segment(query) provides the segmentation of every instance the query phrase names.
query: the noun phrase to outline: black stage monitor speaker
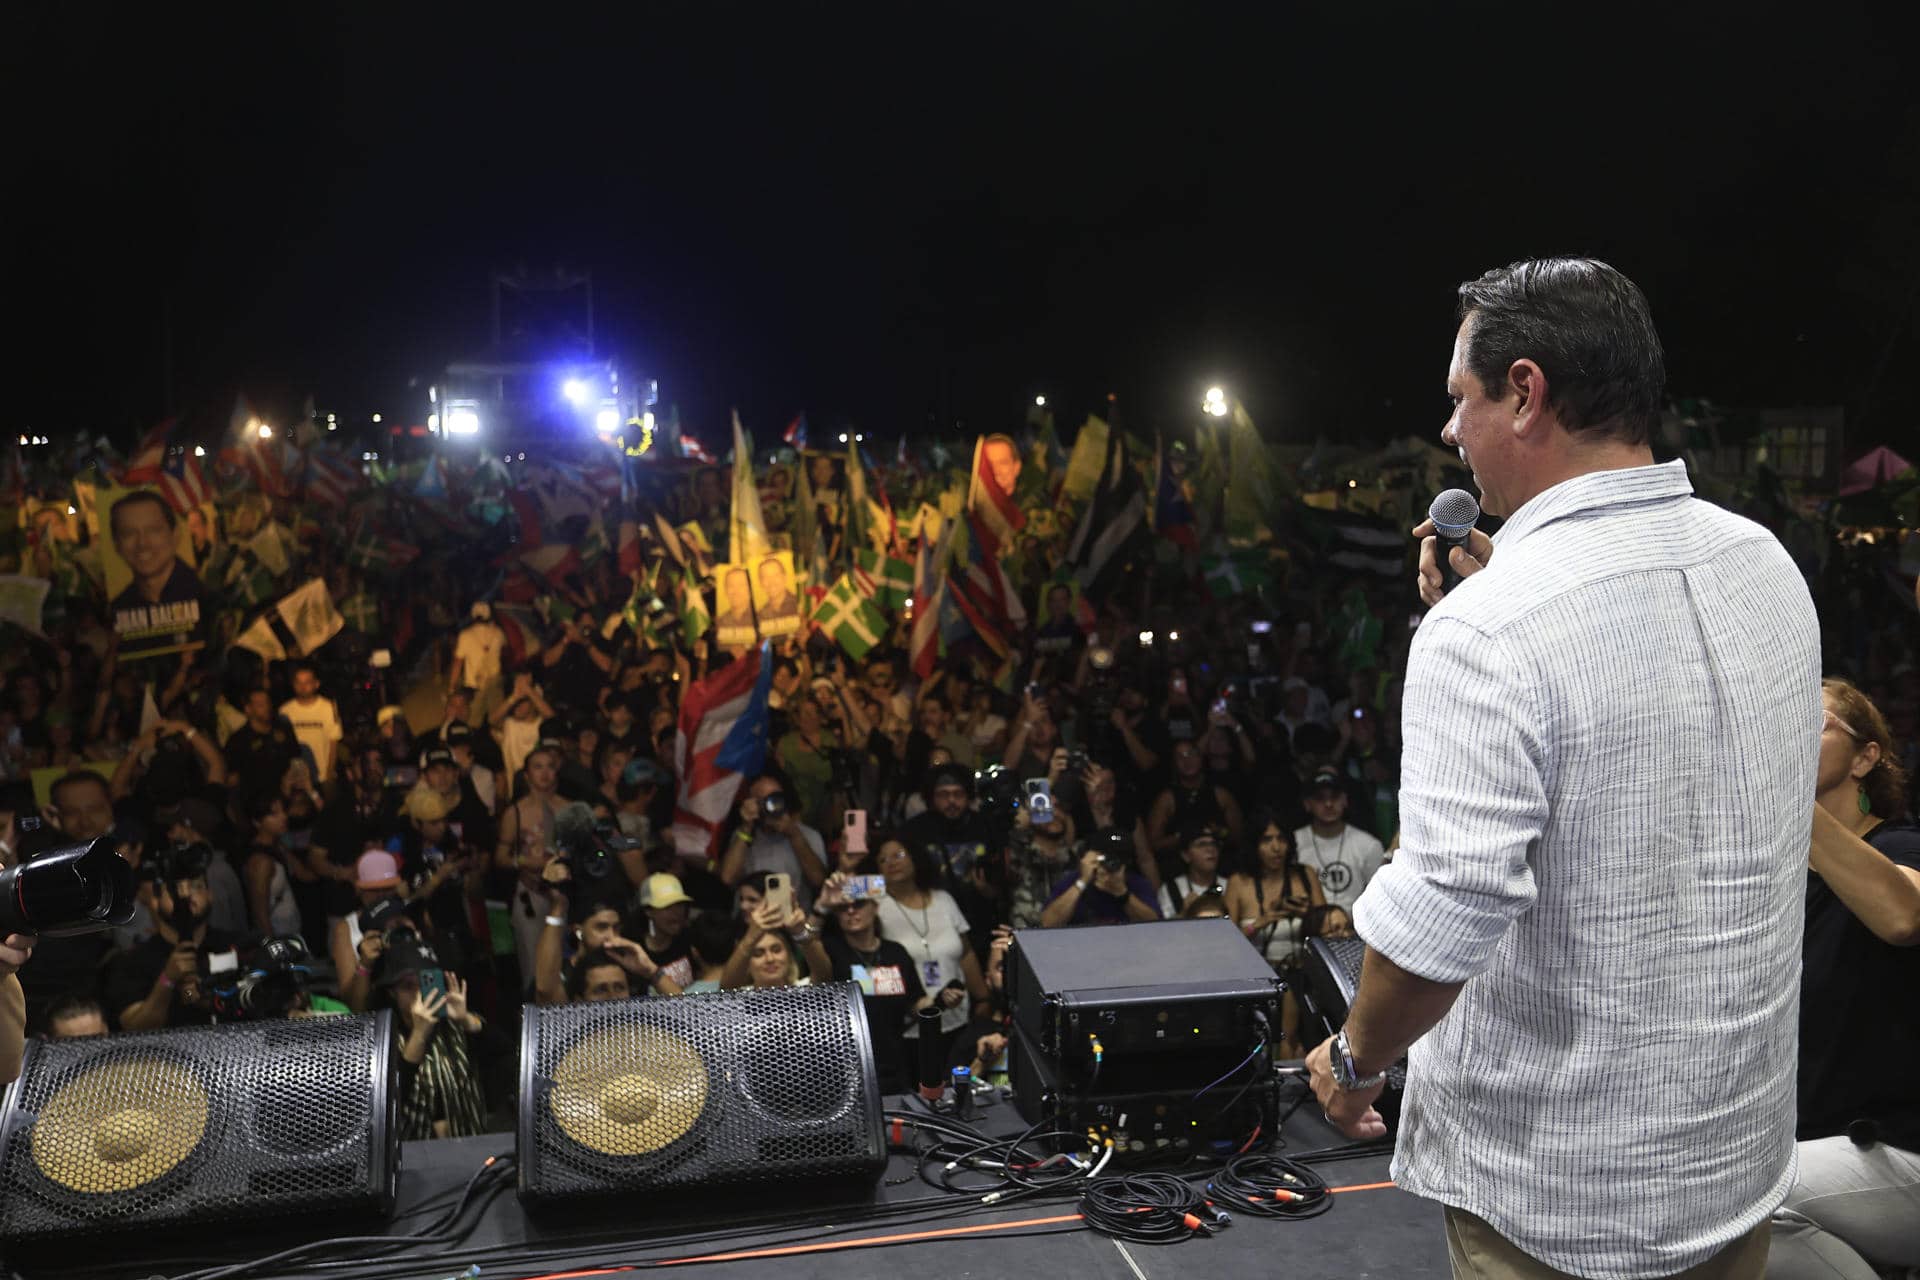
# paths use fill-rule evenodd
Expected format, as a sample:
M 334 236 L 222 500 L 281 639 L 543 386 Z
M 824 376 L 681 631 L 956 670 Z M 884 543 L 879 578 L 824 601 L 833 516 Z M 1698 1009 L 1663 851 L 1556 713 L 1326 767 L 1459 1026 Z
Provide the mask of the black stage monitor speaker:
M 886 1162 L 881 1106 L 864 1006 L 857 986 L 838 984 L 527 1008 L 523 1022 L 517 1150 L 520 1196 L 533 1205 L 638 1189 L 678 1189 L 726 1183 L 849 1175 L 876 1177 Z
M 1357 938 L 1313 938 L 1307 943 L 1301 991 L 1309 1016 L 1316 1017 L 1321 1027 L 1302 1030 L 1302 1040 L 1310 1046 L 1340 1030 L 1358 990 L 1366 946 Z M 1389 1068 L 1386 1087 L 1375 1105 L 1391 1130 L 1396 1130 L 1406 1077 L 1406 1062 L 1404 1058 Z
M 270 1219 L 279 1215 L 391 1211 L 400 1165 L 391 1013 L 237 1024 L 27 1044 L 21 1077 L 7 1090 L 0 1120 L 0 1238 L 21 1242 L 111 1230 L 191 1225 L 222 1218 Z

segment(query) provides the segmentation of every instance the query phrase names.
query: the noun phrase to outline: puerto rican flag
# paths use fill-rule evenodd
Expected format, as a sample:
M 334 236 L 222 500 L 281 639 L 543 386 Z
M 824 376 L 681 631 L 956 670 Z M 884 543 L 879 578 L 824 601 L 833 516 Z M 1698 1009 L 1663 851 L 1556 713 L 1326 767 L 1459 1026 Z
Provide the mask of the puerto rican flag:
M 988 559 L 1000 559 L 1011 547 L 1015 536 L 1026 524 L 1026 515 L 1016 504 L 1012 494 L 1000 488 L 993 474 L 984 449 L 990 440 L 1000 442 L 1018 458 L 1018 449 L 1003 437 L 980 437 L 976 441 L 967 507 L 967 513 L 973 528 L 973 541 L 983 546 Z
M 176 418 L 167 418 L 148 431 L 142 438 L 121 474 L 121 482 L 127 485 L 151 484 L 159 480 L 167 454 L 168 439 L 176 423 Z
M 966 563 L 946 581 L 948 594 L 974 631 L 995 653 L 1005 656 L 1026 621 L 1024 606 L 982 536 L 980 522 L 970 513 L 968 519 L 971 535 L 968 541 Z
M 682 434 L 681 439 L 681 445 L 683 456 L 705 463 L 712 464 L 718 461 L 698 438 L 690 434 Z
M 767 642 L 748 652 L 712 676 L 691 685 L 682 702 L 675 748 L 675 766 L 680 785 L 670 837 L 680 856 L 706 862 L 744 779 L 758 773 L 767 757 L 769 724 L 768 702 L 773 664 Z
M 950 521 L 932 544 L 923 543 L 916 564 L 912 603 L 914 613 L 910 644 L 910 663 L 916 677 L 924 681 L 932 675 L 940 656 L 941 627 L 940 623 L 946 590 L 946 578 L 953 525 Z
M 343 453 L 320 446 L 312 446 L 306 451 L 302 469 L 303 485 L 307 500 L 317 506 L 336 508 L 344 506 L 350 495 L 363 486 L 364 478 L 359 465 L 351 461 Z
M 176 513 L 183 514 L 195 507 L 212 501 L 214 494 L 198 459 L 185 453 L 167 460 L 158 478 L 158 489 L 162 496 Z

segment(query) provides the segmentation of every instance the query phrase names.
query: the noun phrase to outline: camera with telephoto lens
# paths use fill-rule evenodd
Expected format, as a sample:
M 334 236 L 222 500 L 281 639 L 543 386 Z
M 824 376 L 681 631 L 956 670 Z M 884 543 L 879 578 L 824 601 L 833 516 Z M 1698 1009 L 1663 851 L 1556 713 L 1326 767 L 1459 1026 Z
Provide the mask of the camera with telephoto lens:
M 558 850 L 557 858 L 575 879 L 597 881 L 606 878 L 614 869 L 618 852 L 645 847 L 643 843 L 624 834 L 613 818 L 597 818 L 586 804 L 574 801 L 559 810 L 554 819 L 555 840 Z
M 10 934 L 31 934 L 43 937 L 69 937 L 105 931 L 132 921 L 135 903 L 135 876 L 129 864 L 120 856 L 111 837 L 103 836 L 90 842 L 54 847 L 0 872 L 0 938 Z
M 209 989 L 214 1016 L 228 1021 L 253 1021 L 281 1019 L 302 1006 L 314 968 L 311 955 L 303 940 L 295 935 L 269 938 L 257 948 L 244 971 L 234 980 L 215 984 Z
M 205 842 L 171 844 L 159 850 L 143 864 L 142 872 L 146 877 L 167 889 L 173 901 L 169 924 L 180 939 L 190 938 L 200 923 L 195 914 L 190 895 L 182 886 L 206 876 L 213 857 L 213 850 Z
M 761 798 L 760 805 L 761 817 L 769 819 L 777 819 L 783 816 L 787 810 L 787 799 L 784 793 L 779 791 L 774 791 Z

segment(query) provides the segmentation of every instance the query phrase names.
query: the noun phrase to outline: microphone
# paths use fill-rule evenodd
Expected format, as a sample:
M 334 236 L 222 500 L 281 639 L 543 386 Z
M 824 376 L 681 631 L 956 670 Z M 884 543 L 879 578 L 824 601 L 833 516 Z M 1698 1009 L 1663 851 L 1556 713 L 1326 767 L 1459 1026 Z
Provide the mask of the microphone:
M 1460 583 L 1461 577 L 1451 564 L 1451 548 L 1466 547 L 1471 532 L 1480 515 L 1480 508 L 1476 499 L 1464 489 L 1455 488 L 1444 491 L 1433 499 L 1428 514 L 1435 527 L 1437 542 L 1436 549 L 1443 580 L 1443 593 L 1452 589 Z

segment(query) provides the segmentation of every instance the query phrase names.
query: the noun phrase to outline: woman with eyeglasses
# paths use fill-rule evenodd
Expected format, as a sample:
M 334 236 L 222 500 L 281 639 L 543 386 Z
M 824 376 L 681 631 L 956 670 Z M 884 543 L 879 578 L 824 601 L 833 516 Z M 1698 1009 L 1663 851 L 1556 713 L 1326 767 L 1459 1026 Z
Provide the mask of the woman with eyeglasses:
M 1823 716 L 1809 864 L 1800 1005 L 1798 1181 L 1773 1219 L 1768 1276 L 1870 1277 L 1920 1265 L 1920 973 L 1920 831 L 1906 822 L 1907 782 L 1887 720 L 1867 696 L 1843 679 L 1823 682 Z
M 878 926 L 880 896 L 861 884 L 850 889 L 848 875 L 835 872 L 824 886 L 814 914 L 831 919 L 837 927 L 826 932 L 824 943 L 835 981 L 853 982 L 860 987 L 868 1019 L 880 1088 L 883 1093 L 905 1092 L 915 1080 L 914 1064 L 909 1058 L 905 1033 L 919 1009 L 932 1003 L 912 956 L 902 944 L 879 936 Z

